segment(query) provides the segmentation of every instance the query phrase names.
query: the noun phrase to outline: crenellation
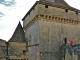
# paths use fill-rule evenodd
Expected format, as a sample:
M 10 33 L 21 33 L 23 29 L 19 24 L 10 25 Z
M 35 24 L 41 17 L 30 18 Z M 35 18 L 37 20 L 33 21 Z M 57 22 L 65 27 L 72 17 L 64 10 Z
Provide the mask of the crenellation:
M 54 22 L 55 21 L 55 17 L 53 17 L 52 21 Z
M 64 24 L 67 24 L 67 20 L 68 19 L 64 18 Z
M 58 23 L 66 24 L 75 25 L 79 25 L 79 23 L 80 21 L 75 20 L 71 19 L 62 18 L 58 17 L 54 17 L 46 15 L 38 15 L 35 17 L 34 18 L 29 24 L 28 23 L 26 27 L 23 27 L 25 28 L 23 29 L 28 28 L 33 24 L 34 23 L 39 20 L 43 20 L 42 19 L 45 21 L 49 21 L 53 22 L 51 21 Z M 28 27 L 28 26 L 29 26 L 29 27 Z
M 47 16 L 39 15 L 39 16 L 43 17 L 41 18 L 49 21 L 51 21 L 51 20 L 58 23 L 59 22 L 66 24 L 69 24 L 72 25 L 70 24 L 74 25 L 78 24 L 79 21 L 70 19 L 62 18 L 58 17 L 54 17 L 46 15 Z

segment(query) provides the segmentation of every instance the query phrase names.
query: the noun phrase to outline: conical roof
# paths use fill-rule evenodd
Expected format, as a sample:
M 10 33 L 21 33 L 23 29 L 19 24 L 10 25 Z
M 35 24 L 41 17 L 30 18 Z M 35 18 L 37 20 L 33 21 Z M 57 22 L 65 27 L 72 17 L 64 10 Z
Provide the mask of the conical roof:
M 8 41 L 11 42 L 25 42 L 25 38 L 24 31 L 22 27 L 20 21 L 17 27 L 10 40 Z

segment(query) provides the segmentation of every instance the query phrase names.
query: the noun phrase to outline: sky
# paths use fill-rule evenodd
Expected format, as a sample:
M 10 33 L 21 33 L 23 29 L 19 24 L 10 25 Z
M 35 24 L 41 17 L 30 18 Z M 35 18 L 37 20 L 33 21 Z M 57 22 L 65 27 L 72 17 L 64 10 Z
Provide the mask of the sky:
M 15 30 L 17 26 L 19 21 L 22 23 L 22 19 L 24 16 L 33 5 L 36 1 L 39 1 L 37 0 L 0 0 L 0 39 L 2 39 L 8 41 L 11 37 L 14 32 L 14 30 Z M 69 5 L 80 10 L 80 0 L 65 0 Z

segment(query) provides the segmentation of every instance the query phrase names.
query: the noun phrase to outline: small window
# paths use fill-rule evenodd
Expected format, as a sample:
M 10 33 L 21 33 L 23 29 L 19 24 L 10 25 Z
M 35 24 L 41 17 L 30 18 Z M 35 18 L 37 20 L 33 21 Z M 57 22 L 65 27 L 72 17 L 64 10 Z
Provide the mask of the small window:
M 48 5 L 45 5 L 45 8 L 48 8 Z
M 26 54 L 26 50 L 23 50 L 23 54 L 25 55 Z
M 68 9 L 66 9 L 65 12 L 68 12 Z
M 30 15 L 30 11 L 28 14 Z
M 75 13 L 78 15 L 78 12 Z
M 24 60 L 26 60 L 25 58 Z
M 64 43 L 66 44 L 67 43 L 67 39 L 66 37 Z
M 35 8 L 32 9 L 35 10 Z

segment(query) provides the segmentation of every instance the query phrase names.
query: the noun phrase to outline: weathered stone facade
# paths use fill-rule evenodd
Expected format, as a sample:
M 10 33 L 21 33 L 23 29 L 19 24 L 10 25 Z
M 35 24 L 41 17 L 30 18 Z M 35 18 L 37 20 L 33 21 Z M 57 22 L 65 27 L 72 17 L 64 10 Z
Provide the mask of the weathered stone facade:
M 3 41 L 5 40 L 0 39 L 0 60 L 6 60 L 6 41 Z
M 80 39 L 79 35 L 80 37 L 79 31 L 80 33 L 80 11 L 74 8 L 69 6 L 64 0 L 39 0 L 41 1 L 37 1 L 34 5 L 24 17 L 23 20 L 23 27 L 25 31 L 26 42 L 27 40 L 28 42 L 28 46 L 29 56 L 29 60 L 60 60 L 59 57 L 60 59 L 60 54 L 59 50 L 60 46 L 64 43 L 65 38 L 67 38 L 68 42 L 71 42 L 69 41 L 74 40 L 75 42 L 75 44 L 79 44 L 80 43 L 79 39 L 80 41 Z M 65 57 L 66 60 L 70 60 L 69 57 L 66 57 L 69 56 L 72 58 L 72 56 L 68 55 L 69 54 L 68 51 L 66 56 L 65 55 L 66 59 Z M 77 56 L 73 54 L 75 58 Z M 78 60 L 74 58 L 73 58 L 73 60 Z
M 74 9 L 76 8 L 71 7 L 63 0 L 39 0 L 41 1 L 37 1 L 29 11 L 24 17 L 22 20 L 23 20 L 23 29 L 20 23 L 18 25 L 13 35 L 8 42 L 6 42 L 2 40 L 0 40 L 0 60 L 80 60 L 80 44 L 79 46 L 80 42 L 80 14 L 80 10 Z M 69 45 L 69 42 L 72 40 L 74 40 L 75 44 L 75 46 L 73 46 L 73 47 Z M 64 42 L 66 38 L 68 42 L 65 45 Z M 25 35 L 24 33 L 25 30 Z

